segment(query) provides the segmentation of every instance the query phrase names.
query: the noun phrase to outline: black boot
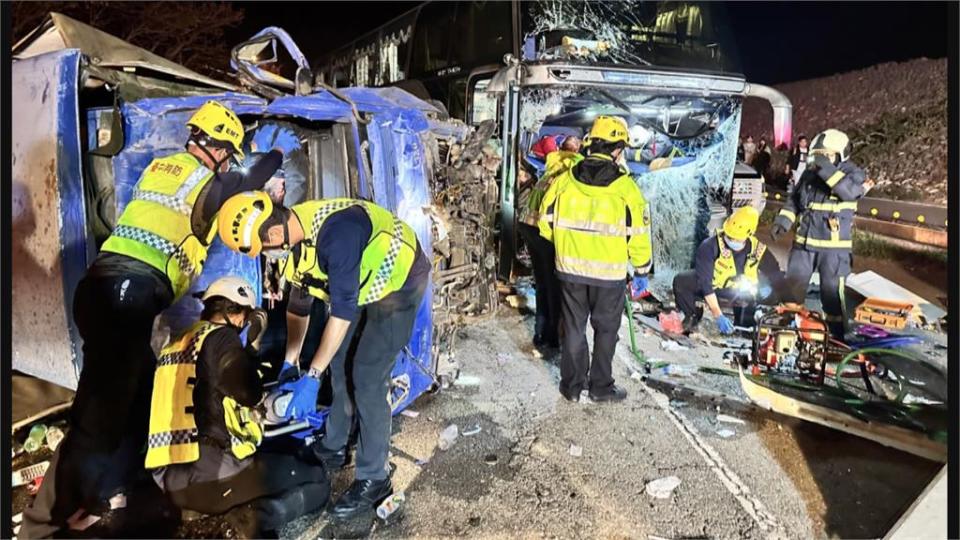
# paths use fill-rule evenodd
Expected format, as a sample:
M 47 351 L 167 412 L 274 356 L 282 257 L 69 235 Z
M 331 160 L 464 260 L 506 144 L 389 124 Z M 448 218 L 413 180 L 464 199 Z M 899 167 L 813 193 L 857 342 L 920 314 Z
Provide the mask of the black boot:
M 300 452 L 299 458 L 309 463 L 323 465 L 329 474 L 343 468 L 349 464 L 350 457 L 347 446 L 335 451 L 328 449 L 321 444 L 322 438 L 305 447 Z
M 692 315 L 686 315 L 683 322 L 683 335 L 689 335 L 697 331 L 698 326 L 703 316 L 703 309 L 699 307 Z
M 387 478 L 382 480 L 367 479 L 361 480 L 355 480 L 348 490 L 342 495 L 330 512 L 335 518 L 350 518 L 364 512 L 374 511 L 379 504 L 393 493 L 391 481 Z
M 596 394 L 592 391 L 589 392 L 589 396 L 592 401 L 599 402 L 603 402 L 608 401 L 613 402 L 625 400 L 627 394 L 626 390 L 618 386 L 614 385 L 608 391 L 601 394 Z

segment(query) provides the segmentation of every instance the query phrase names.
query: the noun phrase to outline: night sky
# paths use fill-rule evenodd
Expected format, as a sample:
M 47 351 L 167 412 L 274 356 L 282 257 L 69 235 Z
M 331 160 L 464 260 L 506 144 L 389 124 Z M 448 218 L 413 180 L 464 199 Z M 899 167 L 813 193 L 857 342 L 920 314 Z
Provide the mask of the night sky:
M 947 55 L 948 27 L 947 3 L 905 2 L 731 2 L 726 4 L 728 27 L 736 43 L 735 55 L 746 78 L 757 83 L 772 84 L 818 77 L 861 68 L 888 61 L 900 61 L 920 57 L 941 58 Z M 338 47 L 416 6 L 419 2 L 250 2 L 237 4 L 246 11 L 245 22 L 228 36 L 234 44 L 268 25 L 279 26 L 289 31 L 311 62 L 329 49 Z

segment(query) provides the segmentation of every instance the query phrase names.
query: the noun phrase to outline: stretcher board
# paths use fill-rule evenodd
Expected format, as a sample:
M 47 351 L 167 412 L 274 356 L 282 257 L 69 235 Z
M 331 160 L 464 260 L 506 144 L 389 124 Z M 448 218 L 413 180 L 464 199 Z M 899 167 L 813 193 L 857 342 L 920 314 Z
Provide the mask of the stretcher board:
M 780 414 L 808 421 L 871 440 L 880 444 L 938 462 L 946 462 L 947 454 L 947 447 L 929 438 L 923 433 L 896 426 L 873 422 L 868 422 L 834 409 L 806 402 L 780 394 L 749 379 L 741 367 L 739 376 L 742 387 L 751 401 L 760 407 Z

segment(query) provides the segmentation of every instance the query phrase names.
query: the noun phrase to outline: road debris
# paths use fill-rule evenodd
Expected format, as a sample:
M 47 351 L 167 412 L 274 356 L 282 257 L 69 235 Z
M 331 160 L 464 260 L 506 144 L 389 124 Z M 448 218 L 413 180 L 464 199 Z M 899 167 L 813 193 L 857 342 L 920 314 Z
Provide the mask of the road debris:
M 660 344 L 662 349 L 666 351 L 670 351 L 674 352 L 685 351 L 689 350 L 689 347 L 684 346 L 674 341 L 670 340 L 662 340 Z
M 65 437 L 64 432 L 59 427 L 51 426 L 47 431 L 45 436 L 46 444 L 50 451 L 54 452 Z
M 717 431 L 717 435 L 720 437 L 725 439 L 733 436 L 737 433 L 733 430 L 725 428 L 724 428 Z
M 724 414 L 718 414 L 716 418 L 718 422 L 730 423 L 734 424 L 745 425 L 745 421 L 741 419 L 731 416 Z
M 583 453 L 583 448 L 577 445 L 571 444 L 568 451 L 571 456 L 576 457 L 581 457 Z
M 400 415 L 410 418 L 416 418 L 421 414 L 417 411 L 416 411 L 409 409 L 405 409 L 399 413 L 402 414 Z
M 488 465 L 494 465 L 498 463 L 498 456 L 495 454 L 490 453 L 492 454 L 487 454 L 484 458 L 484 462 Z
M 50 461 L 42 461 L 42 462 L 22 468 L 12 473 L 12 482 L 11 487 L 16 487 L 30 483 L 37 479 L 41 479 L 44 475 L 50 464 Z
M 673 491 L 681 484 L 681 480 L 675 476 L 669 476 L 646 483 L 645 492 L 654 498 L 663 499 L 669 498 Z
M 452 447 L 455 443 L 459 436 L 459 427 L 455 424 L 451 424 L 443 429 L 439 435 L 438 446 L 440 450 L 445 451 Z
M 467 437 L 479 434 L 482 430 L 481 426 L 478 424 L 470 428 L 463 430 L 461 434 L 466 437 Z
M 32 426 L 26 439 L 23 444 L 23 448 L 29 453 L 34 453 L 41 449 L 43 446 L 47 431 L 46 425 L 40 423 Z
M 382 520 L 386 521 L 390 516 L 396 512 L 396 511 L 405 500 L 404 492 L 397 492 L 386 498 L 379 506 L 376 511 L 377 516 Z

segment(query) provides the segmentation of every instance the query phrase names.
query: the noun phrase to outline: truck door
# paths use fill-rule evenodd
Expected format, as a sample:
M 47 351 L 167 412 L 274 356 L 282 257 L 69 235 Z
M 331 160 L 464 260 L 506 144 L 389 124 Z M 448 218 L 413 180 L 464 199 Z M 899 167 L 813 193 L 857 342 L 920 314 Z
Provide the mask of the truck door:
M 72 320 L 73 293 L 93 255 L 87 233 L 81 161 L 80 120 L 78 106 L 78 81 L 81 53 L 75 49 L 66 49 L 16 61 L 12 64 L 12 125 L 16 127 L 12 142 L 11 220 L 12 294 L 13 369 L 41 378 L 71 389 L 76 389 L 81 361 L 78 335 Z

